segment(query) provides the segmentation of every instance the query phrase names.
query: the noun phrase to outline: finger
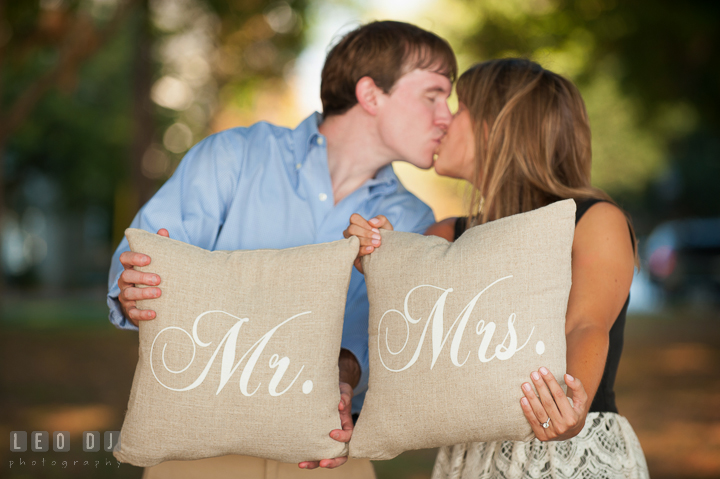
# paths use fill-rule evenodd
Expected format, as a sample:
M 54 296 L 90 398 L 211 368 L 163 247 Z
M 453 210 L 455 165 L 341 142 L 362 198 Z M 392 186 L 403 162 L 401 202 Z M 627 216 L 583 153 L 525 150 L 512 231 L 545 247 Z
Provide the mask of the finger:
M 362 227 L 366 229 L 370 229 L 372 228 L 364 218 L 360 215 L 356 213 L 355 213 L 351 215 L 350 220 L 350 225 L 356 225 Z
M 537 421 L 541 424 L 545 422 L 549 416 L 545 410 L 540 400 L 533 390 L 529 382 L 522 385 L 523 392 L 535 416 Z
M 157 234 L 161 236 L 168 237 L 169 239 L 169 233 L 167 229 L 163 228 L 159 229 L 161 230 L 158 230 Z
M 370 230 L 366 230 L 356 225 L 352 225 L 346 230 L 350 233 L 348 234 L 358 237 L 361 246 L 367 246 L 371 245 L 375 246 L 379 246 L 381 242 L 381 236 L 378 229 Z
M 337 441 L 346 443 L 350 441 L 354 427 L 351 414 L 351 407 L 348 405 L 343 408 L 339 407 L 340 416 L 342 429 L 335 429 L 330 432 L 330 437 Z
M 139 321 L 145 321 L 155 319 L 156 313 L 152 310 L 141 310 L 133 305 L 127 309 L 128 317 L 137 327 Z
M 155 286 L 160 284 L 161 278 L 157 275 L 153 273 L 145 273 L 132 269 L 126 269 L 121 273 L 120 280 L 127 285 L 140 285 Z
M 126 287 L 121 293 L 123 299 L 127 301 L 135 301 L 145 299 L 153 299 L 161 296 L 161 292 L 160 288 L 146 288 Z
M 565 374 L 565 381 L 568 386 L 572 391 L 573 407 L 576 411 L 580 409 L 581 410 L 583 409 L 588 400 L 587 394 L 583 385 L 579 379 L 574 377 L 569 374 Z
M 341 398 L 338 406 L 338 410 L 340 415 L 341 425 L 342 429 L 336 429 L 330 432 L 330 436 L 337 441 L 342 442 L 349 442 L 351 438 L 354 426 L 353 424 L 351 412 L 352 398 L 352 390 L 351 386 L 345 383 L 340 383 Z
M 320 467 L 320 465 L 319 461 L 306 461 L 298 464 L 299 468 L 311 470 Z
M 379 229 L 394 230 L 388 219 L 383 215 L 379 215 L 374 218 L 368 221 L 372 226 Z
M 348 461 L 348 457 L 338 457 L 340 458 L 328 459 L 324 459 L 319 462 L 320 467 L 325 468 L 332 469 L 338 467 Z
M 126 309 L 127 312 L 125 314 L 127 315 L 128 319 L 134 326 L 139 327 L 139 321 L 135 316 L 135 318 L 130 315 L 130 311 Z M 134 308 L 134 304 L 132 307 Z
M 527 398 L 523 397 L 520 402 L 522 410 L 532 429 L 538 439 L 543 440 L 546 438 L 546 433 L 540 422 L 538 420 L 534 411 Z
M 542 366 L 539 370 L 559 410 L 560 414 L 563 418 L 570 418 L 575 416 L 575 413 L 572 408 L 566 394 L 562 389 L 557 381 L 549 370 Z
M 535 371 L 530 375 L 534 384 L 545 412 L 551 419 L 554 422 L 558 421 L 561 417 L 553 396 L 544 381 L 539 372 Z M 542 420 L 542 417 L 538 418 Z
M 373 252 L 375 248 L 375 247 L 371 245 L 369 246 L 365 246 L 361 247 L 358 254 L 358 258 L 360 258 L 369 254 Z
M 135 266 L 144 266 L 150 264 L 151 260 L 149 256 L 143 254 L 130 251 L 122 253 L 119 258 L 124 267 L 127 268 Z

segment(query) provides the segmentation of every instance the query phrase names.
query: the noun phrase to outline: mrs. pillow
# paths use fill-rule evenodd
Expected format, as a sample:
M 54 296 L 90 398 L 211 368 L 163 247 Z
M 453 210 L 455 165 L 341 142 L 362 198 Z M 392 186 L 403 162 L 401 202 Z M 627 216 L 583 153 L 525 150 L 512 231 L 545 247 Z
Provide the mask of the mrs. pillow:
M 521 384 L 529 380 L 530 373 L 543 365 L 561 379 L 566 367 L 565 317 L 571 282 L 571 250 L 574 232 L 575 201 L 566 200 L 523 214 L 508 217 L 469 229 L 455 242 L 403 232 L 382 231 L 382 246 L 363 259 L 370 309 L 369 334 L 370 373 L 367 397 L 349 445 L 352 458 L 389 459 L 407 450 L 471 442 L 497 440 L 525 440 L 534 436 L 520 406 Z
M 137 269 L 157 273 L 162 279 L 160 298 L 138 302 L 138 308 L 156 310 L 156 319 L 139 323 L 139 357 L 116 459 L 139 466 L 151 466 L 167 460 L 188 460 L 232 454 L 255 456 L 289 463 L 347 455 L 346 445 L 330 439 L 329 432 L 340 427 L 339 413 L 338 365 L 345 303 L 352 265 L 359 247 L 358 238 L 280 250 L 233 251 L 209 251 L 138 229 L 128 229 L 126 233 L 131 249 L 151 256 L 151 264 Z

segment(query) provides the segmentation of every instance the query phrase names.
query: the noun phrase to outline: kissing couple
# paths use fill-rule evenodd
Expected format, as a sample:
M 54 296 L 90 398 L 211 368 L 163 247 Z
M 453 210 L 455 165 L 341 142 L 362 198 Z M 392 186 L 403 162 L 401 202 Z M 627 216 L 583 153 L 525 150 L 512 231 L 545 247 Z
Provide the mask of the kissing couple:
M 322 72 L 322 113 L 313 113 L 293 130 L 263 122 L 216 133 L 191 148 L 173 175 L 139 211 L 130 226 L 161 234 L 208 250 L 277 249 L 334 241 L 352 235 L 360 237 L 358 258 L 382 247 L 379 230 L 383 228 L 456 239 L 468 228 L 572 198 L 577 202 L 576 227 L 572 250 L 572 282 L 566 320 L 568 402 L 553 373 L 545 368 L 528 372 L 528 380 L 518 391 L 518 403 L 537 438 L 528 442 L 469 443 L 440 448 L 432 478 L 553 477 L 647 478 L 647 468 L 640 444 L 628 421 L 617 412 L 613 388 L 621 353 L 630 286 L 638 254 L 630 219 L 605 192 L 591 186 L 591 133 L 585 105 L 575 84 L 529 60 L 512 58 L 492 60 L 472 66 L 457 79 L 458 110 L 453 114 L 447 103 L 457 76 L 457 61 L 449 44 L 437 35 L 404 22 L 384 21 L 365 24 L 345 35 L 328 53 Z M 361 411 L 368 382 L 368 298 L 360 267 L 352 272 L 346 305 L 339 365 L 341 399 L 338 407 L 342 428 L 329 433 L 334 440 L 347 443 L 352 436 L 354 420 Z M 376 477 L 370 461 L 341 457 L 290 465 L 242 455 L 178 463 L 171 461 L 146 469 L 144 477 L 265 477 L 271 468 L 280 477 L 312 476 L 354 478 Z M 162 293 L 159 275 L 136 271 L 133 267 L 150 265 L 151 257 L 130 251 L 124 238 L 111 260 L 108 299 L 110 321 L 119 328 L 137 330 L 138 322 L 155 319 L 155 311 L 137 309 L 136 300 L 158 298 Z M 472 201 L 465 217 L 436 220 L 430 208 L 404 188 L 393 171 L 392 161 L 405 161 L 424 169 L 434 167 L 438 174 L 466 180 L 472 186 Z

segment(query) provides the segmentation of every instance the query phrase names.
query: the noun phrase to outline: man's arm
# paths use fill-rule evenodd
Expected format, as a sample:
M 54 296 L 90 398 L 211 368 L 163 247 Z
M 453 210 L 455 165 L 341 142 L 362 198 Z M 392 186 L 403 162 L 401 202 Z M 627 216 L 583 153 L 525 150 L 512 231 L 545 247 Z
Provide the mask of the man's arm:
M 190 150 L 171 177 L 137 214 L 130 226 L 152 232 L 166 228 L 172 238 L 207 249 L 213 250 L 241 173 L 244 136 L 230 131 L 214 135 L 203 140 Z M 143 280 L 136 275 L 128 275 L 126 271 L 140 261 L 140 257 L 130 257 L 125 253 L 130 251 L 127 241 L 124 237 L 113 256 L 109 273 L 107 302 L 110 310 L 109 319 L 118 329 L 138 329 L 131 319 L 152 319 L 134 313 L 135 318 L 128 318 L 119 297 L 123 289 L 129 292 L 127 300 L 128 304 L 138 299 L 138 291 L 134 291 L 133 280 Z M 145 278 L 149 280 L 152 275 L 146 274 Z
M 340 382 L 349 384 L 354 390 L 360 381 L 361 371 L 360 365 L 357 359 L 353 353 L 346 349 L 341 349 L 338 365 L 339 367 Z

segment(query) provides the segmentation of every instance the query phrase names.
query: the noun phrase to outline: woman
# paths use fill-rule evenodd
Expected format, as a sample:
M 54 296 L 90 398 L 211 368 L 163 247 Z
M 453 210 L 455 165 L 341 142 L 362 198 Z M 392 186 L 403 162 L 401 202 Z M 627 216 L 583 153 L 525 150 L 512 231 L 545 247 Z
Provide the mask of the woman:
M 537 438 L 529 442 L 506 442 L 462 444 L 440 448 L 432 478 L 560 478 L 592 477 L 615 478 L 643 478 L 649 476 L 642 449 L 628 421 L 617 413 L 613 387 L 621 352 L 630 285 L 637 260 L 633 230 L 624 213 L 605 192 L 591 186 L 591 138 L 586 109 L 577 88 L 569 81 L 525 59 L 502 59 L 476 65 L 461 75 L 457 85 L 459 108 L 436 155 L 435 170 L 442 175 L 465 179 L 474 186 L 469 214 L 466 218 L 450 218 L 431 226 L 426 233 L 454 241 L 469 227 L 541 207 L 558 200 L 572 198 L 577 202 L 576 227 L 572 250 L 572 281 L 566 320 L 568 396 L 572 402 L 564 400 L 565 395 L 550 371 L 544 368 L 530 374 L 530 381 L 522 385 L 521 407 Z M 360 257 L 380 246 L 379 228 L 393 229 L 383 216 L 368 221 L 354 214 L 344 236 L 355 235 L 361 239 Z M 529 384 L 535 385 L 540 397 L 536 396 Z

